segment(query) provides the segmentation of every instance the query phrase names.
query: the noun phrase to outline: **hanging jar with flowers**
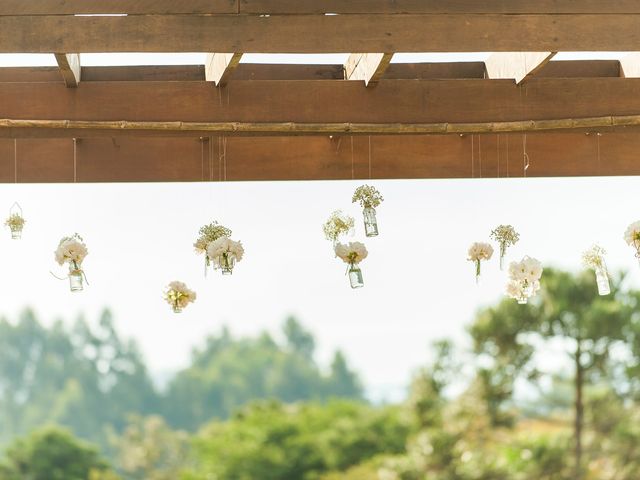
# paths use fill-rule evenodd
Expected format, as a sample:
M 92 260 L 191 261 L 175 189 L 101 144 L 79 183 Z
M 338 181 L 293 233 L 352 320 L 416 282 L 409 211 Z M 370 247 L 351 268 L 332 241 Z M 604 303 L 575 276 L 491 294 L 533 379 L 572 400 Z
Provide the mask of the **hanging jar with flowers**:
M 345 214 L 340 210 L 335 210 L 323 226 L 323 229 L 326 239 L 331 241 L 335 247 L 341 237 L 353 233 L 355 222 L 354 218 Z
M 472 244 L 468 251 L 468 261 L 474 262 L 475 268 L 476 283 L 479 283 L 481 275 L 481 261 L 487 261 L 491 259 L 494 251 L 492 246 L 487 243 L 477 242 Z
M 348 264 L 347 273 L 349 277 L 351 288 L 355 289 L 362 288 L 364 284 L 362 272 L 359 266 L 360 262 L 367 258 L 368 252 L 365 245 L 359 242 L 352 242 L 348 244 L 344 244 L 338 243 L 335 247 L 336 256 L 338 257 Z
M 376 215 L 376 208 L 385 200 L 377 189 L 368 185 L 364 185 L 357 188 L 352 199 L 352 203 L 359 202 L 363 210 L 366 237 L 373 237 L 378 236 L 379 233 Z
M 26 222 L 23 216 L 22 208 L 16 201 L 10 209 L 9 216 L 5 222 L 5 225 L 10 228 L 11 234 L 11 238 L 15 240 L 21 239 L 24 226 Z
M 609 277 L 605 259 L 606 251 L 598 245 L 593 245 L 590 249 L 583 253 L 582 259 L 585 267 L 594 269 L 596 276 L 596 281 L 599 295 L 604 296 L 611 294 Z
M 631 224 L 627 229 L 624 236 L 626 243 L 634 248 L 636 252 L 636 257 L 640 263 L 640 220 Z
M 88 250 L 82 238 L 77 233 L 70 237 L 65 237 L 61 240 L 55 253 L 55 259 L 60 266 L 67 264 L 69 269 L 68 276 L 71 292 L 83 291 L 83 284 L 85 275 L 81 265 L 88 254 Z
M 543 271 L 542 264 L 536 259 L 526 256 L 519 262 L 511 262 L 509 269 L 509 280 L 507 284 L 506 291 L 508 296 L 517 300 L 519 304 L 527 304 L 530 298 L 534 296 L 540 289 L 540 281 Z
M 223 275 L 232 275 L 236 263 L 242 260 L 244 255 L 244 249 L 240 241 L 234 241 L 227 237 L 223 236 L 210 243 L 207 248 L 207 254 L 213 263 L 215 268 L 221 270 Z
M 212 259 L 208 253 L 208 248 L 210 244 L 222 237 L 230 237 L 232 233 L 231 230 L 215 221 L 202 227 L 199 231 L 199 235 L 194 245 L 196 252 L 205 256 L 205 276 L 206 276 L 208 269 L 212 264 Z
M 167 302 L 171 306 L 174 313 L 181 313 L 188 304 L 195 302 L 197 296 L 196 293 L 188 288 L 185 283 L 178 281 L 173 281 L 165 288 L 164 297 Z
M 505 261 L 507 248 L 516 244 L 519 240 L 520 236 L 511 225 L 500 225 L 490 233 L 491 238 L 499 244 L 500 262 L 500 270 L 504 270 Z

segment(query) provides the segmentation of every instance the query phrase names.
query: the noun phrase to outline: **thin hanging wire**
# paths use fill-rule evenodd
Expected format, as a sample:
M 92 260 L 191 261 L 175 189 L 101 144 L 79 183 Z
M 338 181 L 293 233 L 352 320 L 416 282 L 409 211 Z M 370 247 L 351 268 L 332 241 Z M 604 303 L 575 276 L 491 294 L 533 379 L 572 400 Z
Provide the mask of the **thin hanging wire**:
M 475 178 L 475 174 L 474 157 L 474 134 L 471 134 L 471 168 L 472 178 Z
M 510 176 L 509 161 L 509 141 L 510 137 L 509 134 L 507 134 L 506 139 L 506 145 L 507 163 L 507 178 L 511 177 Z
M 478 135 L 478 150 L 479 170 L 479 178 L 482 178 L 482 156 L 481 141 L 481 137 L 482 136 Z
M 77 183 L 77 139 L 73 137 L 73 167 L 74 183 Z
M 17 139 L 14 139 L 14 183 L 17 184 L 18 182 L 17 163 Z
M 368 170 L 369 176 L 369 180 L 373 179 L 372 178 L 372 153 L 371 136 L 369 136 L 368 139 L 368 151 L 369 159 L 368 157 L 369 166 L 368 164 L 369 172 Z
M 204 148 L 205 150 L 204 141 L 204 137 L 200 137 L 201 149 L 201 181 L 205 181 L 205 173 L 204 154 Z
M 497 134 L 497 174 L 498 180 L 500 177 L 500 134 Z
M 602 135 L 599 131 L 596 135 L 597 137 L 597 169 L 598 175 L 601 175 L 601 156 L 600 139 Z
M 529 156 L 527 152 L 527 133 L 523 134 L 523 177 L 526 178 L 530 164 L 530 160 Z
M 351 158 L 351 179 L 354 180 L 355 178 L 354 156 L 354 140 L 352 135 L 350 138 Z

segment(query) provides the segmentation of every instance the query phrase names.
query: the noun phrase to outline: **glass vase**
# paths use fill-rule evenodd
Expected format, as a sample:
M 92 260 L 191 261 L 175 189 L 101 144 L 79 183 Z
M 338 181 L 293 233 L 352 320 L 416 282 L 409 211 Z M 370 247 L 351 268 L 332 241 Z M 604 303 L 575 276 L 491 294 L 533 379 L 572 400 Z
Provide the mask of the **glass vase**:
M 10 227 L 11 233 L 11 238 L 15 240 L 17 240 L 21 239 L 23 227 L 21 226 L 12 226 Z
M 78 292 L 83 291 L 83 272 L 74 261 L 69 268 L 69 274 L 68 276 L 70 284 L 70 288 L 71 292 Z
M 223 275 L 232 275 L 236 260 L 234 255 L 228 253 L 224 253 L 220 258 L 220 266 Z
M 597 286 L 599 295 L 604 296 L 611 294 L 610 283 L 606 267 L 603 262 L 601 267 L 595 269 Z
M 183 309 L 180 305 L 176 299 L 172 306 L 173 312 L 177 314 L 182 313 Z
M 502 243 L 500 245 L 500 252 L 499 263 L 500 271 L 504 271 L 506 256 L 506 247 L 507 246 Z
M 366 207 L 363 211 L 365 227 L 366 237 L 373 237 L 378 236 L 379 233 L 376 215 L 376 210 L 371 207 Z
M 473 263 L 475 263 L 475 277 L 476 285 L 478 285 L 480 284 L 481 276 L 481 261 L 479 260 L 477 260 Z
M 352 263 L 349 267 L 348 273 L 351 286 L 351 288 L 356 289 L 364 287 L 364 284 L 362 272 L 358 265 Z
M 524 294 L 517 299 L 518 304 L 523 305 L 529 304 L 528 303 L 528 297 Z

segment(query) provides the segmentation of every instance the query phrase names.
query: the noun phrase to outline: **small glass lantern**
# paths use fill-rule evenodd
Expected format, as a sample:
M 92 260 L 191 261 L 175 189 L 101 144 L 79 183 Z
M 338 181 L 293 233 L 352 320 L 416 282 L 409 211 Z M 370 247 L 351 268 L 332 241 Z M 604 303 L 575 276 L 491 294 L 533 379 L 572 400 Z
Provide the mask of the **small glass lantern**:
M 25 222 L 22 209 L 17 202 L 13 204 L 10 210 L 10 217 L 6 220 L 5 225 L 9 227 L 11 232 L 11 238 L 15 240 L 21 239 L 24 226 Z
M 356 289 L 364 287 L 364 284 L 362 272 L 360 268 L 357 264 L 351 263 L 349 267 L 348 273 L 351 286 L 351 288 Z
M 597 285 L 598 289 L 599 295 L 604 296 L 609 295 L 611 292 L 610 283 L 608 273 L 606 267 L 604 263 L 604 259 L 602 259 L 602 265 L 595 269 Z
M 71 292 L 78 292 L 83 291 L 83 271 L 79 267 L 76 262 L 72 262 L 69 266 L 69 274 L 68 276 L 70 284 L 70 288 Z

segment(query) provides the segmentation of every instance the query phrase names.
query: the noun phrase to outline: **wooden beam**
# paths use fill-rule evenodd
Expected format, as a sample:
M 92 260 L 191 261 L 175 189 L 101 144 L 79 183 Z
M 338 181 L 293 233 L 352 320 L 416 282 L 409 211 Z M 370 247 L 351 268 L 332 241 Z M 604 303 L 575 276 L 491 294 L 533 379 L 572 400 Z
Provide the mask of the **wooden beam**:
M 227 139 L 226 160 L 228 181 L 277 180 L 337 180 L 354 178 L 369 179 L 369 139 L 371 147 L 371 176 L 376 179 L 469 178 L 523 177 L 522 134 L 500 134 L 473 138 L 475 151 L 482 159 L 482 166 L 478 161 L 470 163 L 472 136 L 413 136 L 403 138 L 400 143 L 396 137 L 354 137 L 352 155 L 350 142 L 333 142 L 327 137 L 231 137 Z M 138 182 L 221 181 L 218 146 L 218 138 L 213 136 L 210 147 L 206 138 L 204 146 L 198 138 L 108 138 L 81 138 L 77 143 L 77 181 L 82 182 Z M 594 135 L 559 133 L 539 133 L 528 135 L 527 152 L 531 159 L 527 177 L 608 175 L 639 175 L 640 171 L 637 153 L 640 149 L 640 134 L 604 133 L 600 138 Z M 18 139 L 18 183 L 74 182 L 73 140 L 69 139 Z M 14 140 L 0 138 L 0 183 L 14 183 Z M 598 142 L 602 153 L 598 158 Z
M 59 67 L 59 70 L 65 83 L 68 88 L 76 88 L 81 80 L 81 71 L 80 54 L 60 54 L 56 53 L 55 57 Z
M 635 115 L 640 114 L 640 79 L 610 78 L 534 78 L 518 89 L 511 81 L 478 79 L 460 80 L 382 80 L 374 90 L 363 89 L 355 82 L 317 80 L 302 81 L 236 80 L 226 87 L 229 101 L 221 106 L 218 93 L 205 82 L 85 82 L 77 91 L 69 92 L 62 83 L 0 83 L 0 118 L 22 120 L 118 121 L 143 122 L 247 123 L 342 124 L 441 124 L 537 121 Z
M 578 15 L 531 14 L 513 15 L 490 14 L 410 15 L 355 14 L 351 15 L 209 15 L 84 16 L 0 16 L 0 53 L 45 53 L 53 51 L 84 52 L 162 52 L 208 51 L 280 53 L 420 52 L 535 51 L 636 51 L 640 42 L 640 14 Z
M 620 76 L 626 78 L 640 78 L 640 52 L 635 52 L 625 56 L 620 60 Z
M 490 14 L 595 14 L 616 13 L 629 14 L 640 13 L 640 7 L 636 0 L 487 0 L 480 1 L 472 0 L 379 0 L 182 0 L 178 2 L 174 0 L 64 0 L 0 0 L 0 15 L 58 15 L 81 14 L 111 14 L 126 13 L 131 15 L 188 14 L 318 14 L 330 13 L 351 14 L 369 13 L 386 14 L 438 14 L 461 13 Z
M 388 68 L 393 57 L 393 53 L 364 53 L 360 54 L 351 54 L 345 64 L 345 80 L 364 81 L 365 86 L 375 85 L 382 77 Z
M 208 53 L 205 65 L 205 71 L 206 81 L 212 82 L 219 87 L 225 86 L 227 82 L 240 63 L 242 57 L 242 53 Z
M 520 84 L 529 78 L 546 65 L 557 54 L 554 52 L 499 52 L 491 54 L 486 61 L 486 66 L 488 78 L 493 79 L 514 79 L 516 84 Z

